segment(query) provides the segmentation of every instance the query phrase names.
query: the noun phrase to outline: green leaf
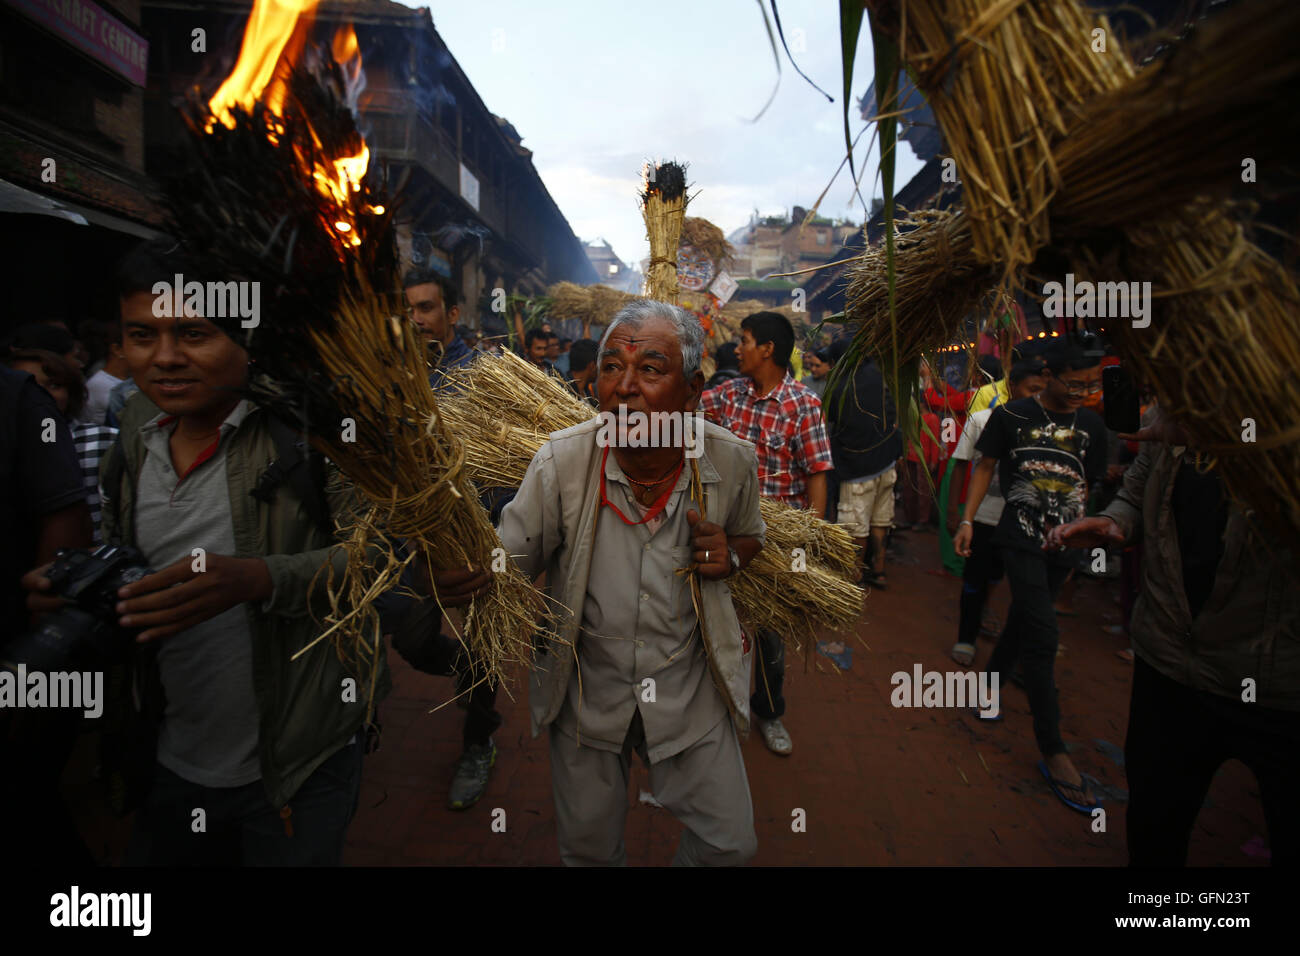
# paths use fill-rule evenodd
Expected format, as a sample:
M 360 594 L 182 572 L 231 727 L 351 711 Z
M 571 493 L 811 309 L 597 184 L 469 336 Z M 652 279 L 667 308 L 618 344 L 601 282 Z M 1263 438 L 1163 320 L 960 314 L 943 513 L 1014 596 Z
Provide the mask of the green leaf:
M 915 359 L 902 367 L 898 361 L 896 295 L 895 195 L 895 169 L 897 134 L 897 117 L 892 115 L 879 120 L 879 137 L 881 153 L 881 173 L 885 220 L 884 233 L 888 287 L 888 301 L 891 336 L 891 355 L 881 357 L 882 368 L 892 382 L 904 440 L 919 448 L 919 411 L 915 399 L 919 382 L 919 360 Z M 897 113 L 899 96 L 898 81 L 900 54 L 895 40 L 880 30 L 874 20 L 871 25 L 875 66 L 875 84 L 878 114 Z
M 851 92 L 855 55 L 865 10 L 862 0 L 840 0 L 840 26 L 843 81 L 843 121 L 846 149 L 851 175 L 856 179 L 856 173 L 852 159 L 853 139 L 851 134 L 849 114 L 852 104 L 852 96 Z

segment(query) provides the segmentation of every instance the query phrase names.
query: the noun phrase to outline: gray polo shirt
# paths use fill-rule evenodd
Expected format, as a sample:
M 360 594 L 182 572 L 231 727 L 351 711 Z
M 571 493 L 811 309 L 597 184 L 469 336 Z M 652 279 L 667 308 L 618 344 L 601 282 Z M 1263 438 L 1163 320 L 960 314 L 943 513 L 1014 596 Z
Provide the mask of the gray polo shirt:
M 690 528 L 686 515 L 692 506 L 688 494 L 690 467 L 686 464 L 660 520 L 650 525 L 627 525 L 610 507 L 601 508 L 598 518 L 575 669 L 555 725 L 558 730 L 596 749 L 620 752 L 635 712 L 640 712 L 645 731 L 647 754 L 652 763 L 671 757 L 695 743 L 728 716 L 727 707 L 713 683 L 699 632 L 688 577 L 675 572 L 691 563 Z M 632 496 L 632 489 L 611 451 L 605 465 L 607 495 L 628 518 L 638 522 L 645 514 Z M 763 535 L 760 518 L 757 527 L 730 531 L 734 535 Z M 712 468 L 704 459 L 700 468 Z
M 160 642 L 158 660 L 167 702 L 157 750 L 158 763 L 190 782 L 209 787 L 238 787 L 260 779 L 258 715 L 252 675 L 252 634 L 247 608 L 241 604 Z M 252 405 L 243 400 L 223 422 L 215 453 L 179 477 L 172 465 L 169 443 L 176 422 L 160 415 L 140 429 L 147 453 L 140 474 L 135 517 L 136 540 L 153 568 L 160 570 L 180 560 L 194 561 L 193 548 L 203 548 L 207 555 L 236 555 L 236 547 L 227 480 L 227 447 Z

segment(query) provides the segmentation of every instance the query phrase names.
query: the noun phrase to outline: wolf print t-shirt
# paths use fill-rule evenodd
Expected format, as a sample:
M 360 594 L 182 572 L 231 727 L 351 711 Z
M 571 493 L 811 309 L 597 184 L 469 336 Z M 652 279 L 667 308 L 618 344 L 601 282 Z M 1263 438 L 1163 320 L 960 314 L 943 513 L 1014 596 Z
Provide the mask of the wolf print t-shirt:
M 1106 430 L 1102 418 L 1084 407 L 1070 413 L 1050 413 L 1033 397 L 1008 402 L 995 408 L 976 446 L 980 454 L 998 459 L 1000 484 L 1006 504 L 993 539 L 1001 547 L 1012 547 L 1041 554 L 1047 530 L 1084 516 L 1090 483 L 1104 476 L 1107 464 Z

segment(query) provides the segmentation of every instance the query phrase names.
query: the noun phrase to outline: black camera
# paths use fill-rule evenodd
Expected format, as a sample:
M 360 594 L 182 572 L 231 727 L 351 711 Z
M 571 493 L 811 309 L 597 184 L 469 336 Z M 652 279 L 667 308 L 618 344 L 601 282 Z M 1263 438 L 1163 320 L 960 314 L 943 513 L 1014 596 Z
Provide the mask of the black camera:
M 60 549 L 45 576 L 52 582 L 51 594 L 67 599 L 71 603 L 42 617 L 38 630 L 17 637 L 0 650 L 0 665 L 12 669 L 23 663 L 29 671 L 51 672 L 77 669 L 76 665 L 85 663 L 106 664 L 118 659 L 129 647 L 134 633 L 118 626 L 116 609 L 118 589 L 153 573 L 142 554 L 134 548 L 104 545 L 92 551 L 81 549 Z

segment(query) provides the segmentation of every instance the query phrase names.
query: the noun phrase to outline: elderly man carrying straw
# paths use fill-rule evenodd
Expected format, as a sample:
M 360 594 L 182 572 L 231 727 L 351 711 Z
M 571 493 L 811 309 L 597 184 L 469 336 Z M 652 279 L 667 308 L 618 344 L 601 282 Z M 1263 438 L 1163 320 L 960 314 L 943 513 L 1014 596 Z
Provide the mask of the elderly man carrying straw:
M 754 446 L 693 415 L 705 382 L 700 367 L 704 334 L 697 320 L 679 307 L 642 300 L 618 312 L 600 345 L 596 386 L 602 412 L 689 421 L 683 441 L 644 443 L 634 427 L 609 428 L 607 415 L 553 434 L 532 460 L 517 496 L 503 511 L 500 535 L 508 552 L 531 579 L 546 571 L 549 593 L 559 606 L 554 632 L 541 649 L 529 686 L 534 735 L 549 728 L 553 788 L 561 857 L 566 865 L 617 865 L 625 863 L 624 829 L 630 755 L 635 750 L 647 765 L 655 799 L 687 826 L 673 863 L 685 865 L 738 865 L 750 860 L 756 849 L 751 801 L 738 735 L 748 731 L 749 646 L 736 616 L 726 579 L 749 563 L 762 547 L 765 526 L 760 516 Z

